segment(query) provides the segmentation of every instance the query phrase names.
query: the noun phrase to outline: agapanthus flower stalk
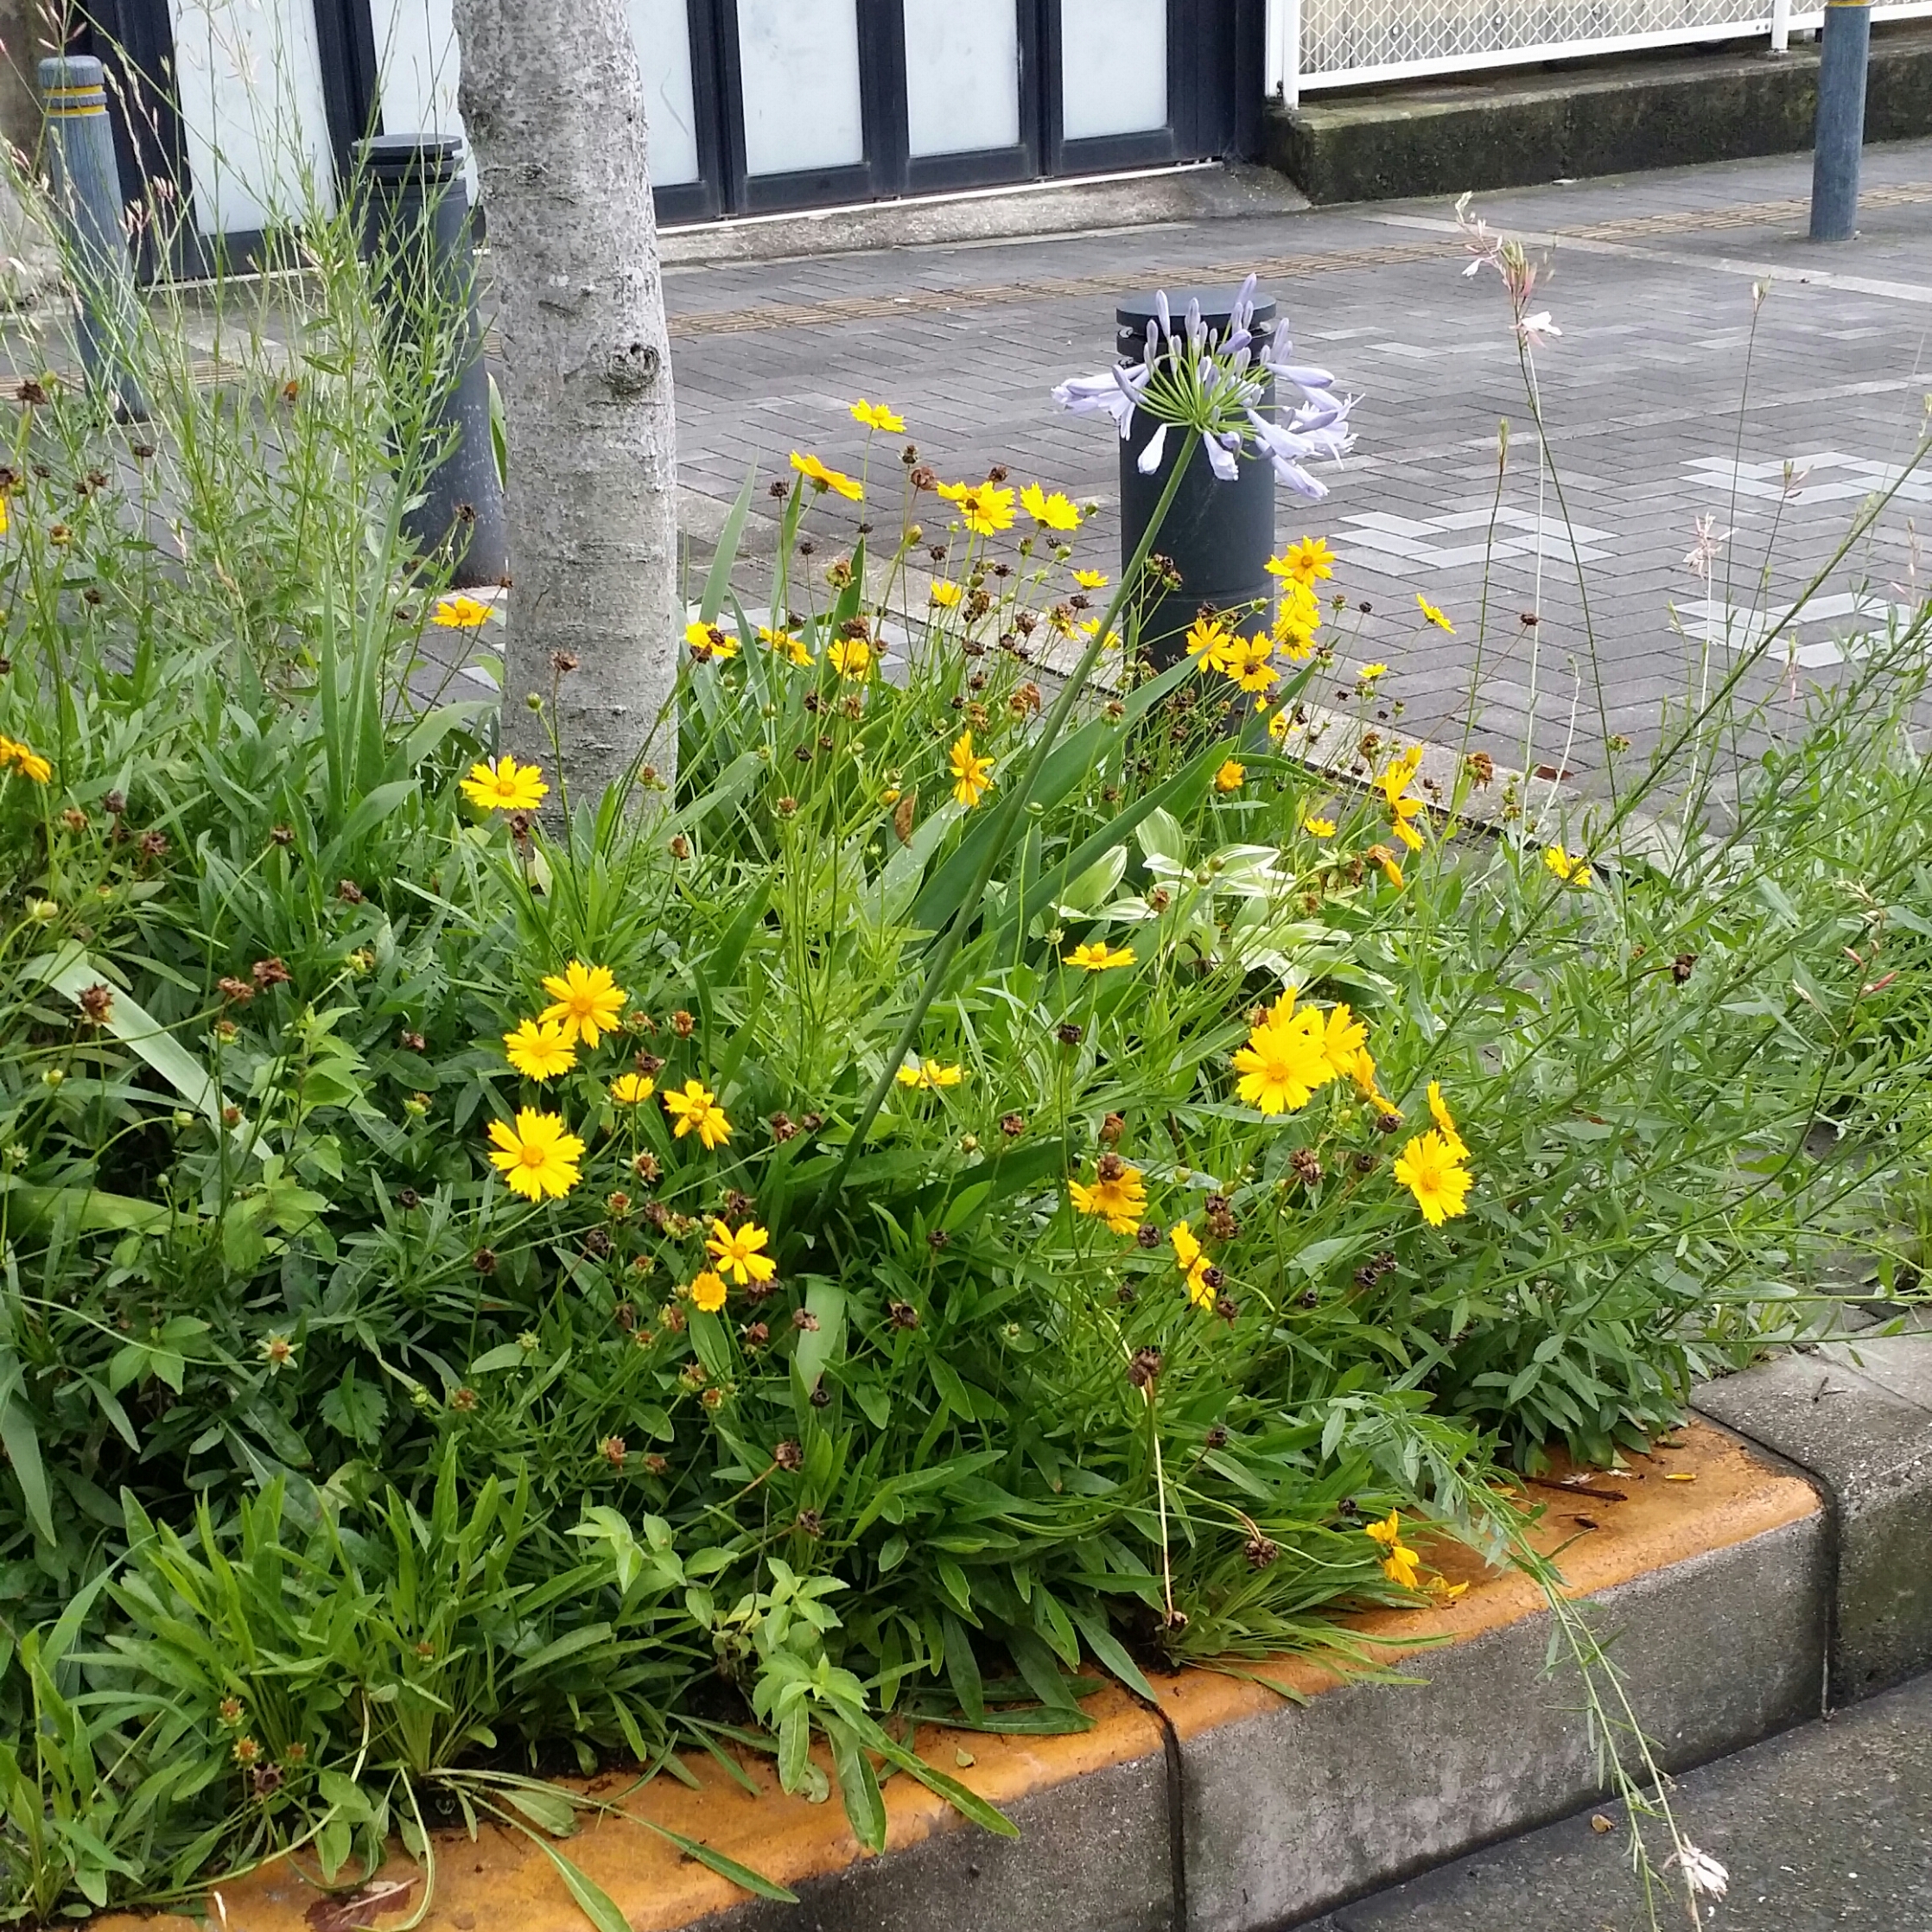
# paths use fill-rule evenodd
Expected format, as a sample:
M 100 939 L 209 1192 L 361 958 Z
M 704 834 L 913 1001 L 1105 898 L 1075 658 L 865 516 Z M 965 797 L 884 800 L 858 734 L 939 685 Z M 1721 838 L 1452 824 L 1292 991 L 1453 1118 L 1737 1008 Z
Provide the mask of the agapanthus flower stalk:
M 1206 328 L 1198 301 L 1192 301 L 1178 331 L 1165 292 L 1156 294 L 1156 315 L 1149 319 L 1142 360 L 1063 383 L 1052 391 L 1056 403 L 1072 412 L 1108 414 L 1127 441 L 1137 413 L 1145 411 L 1158 425 L 1136 461 L 1141 473 L 1153 473 L 1164 459 L 1168 428 L 1198 432 L 1216 478 L 1236 481 L 1242 456 L 1271 461 L 1279 481 L 1311 501 L 1328 494 L 1306 466 L 1317 460 L 1339 461 L 1355 442 L 1347 420 L 1355 398 L 1336 395 L 1329 372 L 1292 363 L 1288 324 L 1284 318 L 1264 343 L 1251 333 L 1256 277 L 1250 274 L 1242 285 L 1223 335 Z M 1270 380 L 1301 391 L 1283 420 L 1270 420 L 1262 411 Z

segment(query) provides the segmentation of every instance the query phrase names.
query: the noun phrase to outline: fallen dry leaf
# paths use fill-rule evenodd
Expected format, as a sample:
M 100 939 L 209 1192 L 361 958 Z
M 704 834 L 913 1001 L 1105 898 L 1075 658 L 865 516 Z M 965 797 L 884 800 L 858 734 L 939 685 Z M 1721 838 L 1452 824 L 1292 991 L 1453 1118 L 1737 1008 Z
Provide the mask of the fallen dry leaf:
M 399 1912 L 404 1909 L 416 1883 L 414 1878 L 372 1882 L 353 1892 L 318 1899 L 307 1909 L 303 1917 L 315 1932 L 366 1932 L 380 1912 Z

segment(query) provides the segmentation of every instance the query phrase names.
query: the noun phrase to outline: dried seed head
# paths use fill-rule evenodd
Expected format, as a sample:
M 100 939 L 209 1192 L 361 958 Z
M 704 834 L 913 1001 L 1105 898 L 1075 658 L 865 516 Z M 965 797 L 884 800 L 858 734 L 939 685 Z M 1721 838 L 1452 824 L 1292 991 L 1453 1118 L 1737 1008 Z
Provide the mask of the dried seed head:
M 1290 1158 L 1290 1166 L 1295 1176 L 1305 1186 L 1312 1187 L 1319 1185 L 1323 1178 L 1323 1168 L 1319 1160 L 1312 1149 L 1303 1147 L 1295 1149 Z
M 799 1128 L 783 1111 L 772 1115 L 769 1123 L 774 1141 L 783 1144 L 797 1135 Z
M 1128 1377 L 1134 1386 L 1142 1389 L 1149 1387 L 1161 1372 L 1162 1363 L 1161 1350 L 1152 1347 L 1143 1347 L 1134 1353 L 1128 1366 Z
M 473 1255 L 472 1262 L 473 1268 L 479 1274 L 486 1276 L 493 1275 L 497 1270 L 498 1258 L 494 1251 L 486 1246 L 477 1249 Z
M 1151 1251 L 1159 1248 L 1162 1240 L 1162 1231 L 1157 1223 L 1150 1221 L 1141 1223 L 1135 1230 L 1135 1238 L 1137 1245 L 1143 1249 Z
M 1117 1113 L 1109 1112 L 1103 1119 L 1098 1136 L 1103 1145 L 1110 1148 L 1116 1147 L 1123 1135 L 1126 1124 L 1123 1116 Z
M 1684 984 L 1691 976 L 1698 960 L 1698 956 L 1695 953 L 1686 952 L 1679 955 L 1674 959 L 1671 969 L 1672 979 L 1678 984 Z
M 1000 1123 L 1001 1131 L 1003 1136 L 1008 1139 L 1017 1138 L 1026 1131 L 1026 1123 L 1024 1116 L 1017 1111 L 1010 1111 L 1002 1115 Z
M 1279 1553 L 1278 1546 L 1270 1539 L 1258 1534 L 1245 1545 L 1244 1554 L 1250 1567 L 1258 1571 L 1269 1567 L 1277 1559 Z
M 1127 1173 L 1127 1163 L 1117 1153 L 1109 1152 L 1100 1155 L 1096 1162 L 1096 1177 L 1103 1181 L 1117 1181 Z

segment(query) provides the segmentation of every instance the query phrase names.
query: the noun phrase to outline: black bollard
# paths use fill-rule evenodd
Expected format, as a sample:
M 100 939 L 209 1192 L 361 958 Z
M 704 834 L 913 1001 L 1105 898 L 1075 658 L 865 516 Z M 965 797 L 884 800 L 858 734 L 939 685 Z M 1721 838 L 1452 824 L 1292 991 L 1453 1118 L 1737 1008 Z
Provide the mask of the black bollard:
M 1854 236 L 1859 192 L 1871 29 L 1870 0 L 1827 0 L 1820 59 L 1813 187 L 1809 236 L 1814 241 L 1846 241 Z
M 476 300 L 473 247 L 461 141 L 412 133 L 376 137 L 356 144 L 366 185 L 363 247 L 378 277 L 378 290 L 393 325 L 407 328 L 412 308 L 432 300 L 442 310 L 461 310 L 465 318 L 460 378 L 443 402 L 441 423 L 456 434 L 448 454 L 424 483 L 425 499 L 405 519 L 406 532 L 423 552 L 449 543 L 454 560 L 453 584 L 460 589 L 499 584 L 508 572 L 503 499 L 493 447 L 488 386 Z
M 1185 653 L 1185 636 L 1202 605 L 1233 611 L 1268 605 L 1276 588 L 1265 567 L 1274 544 L 1276 478 L 1268 458 L 1240 458 L 1236 481 L 1224 483 L 1213 476 L 1205 448 L 1198 448 L 1154 541 L 1154 551 L 1174 563 L 1181 582 L 1149 607 L 1141 626 L 1140 647 L 1157 669 L 1166 669 Z M 1164 457 L 1152 473 L 1141 474 L 1137 460 L 1160 427 L 1148 413 L 1140 411 L 1121 447 L 1122 556 L 1123 569 L 1141 540 L 1185 442 L 1180 431 L 1169 429 Z M 1116 308 L 1117 351 L 1122 361 L 1139 362 L 1145 355 L 1147 322 L 1159 313 L 1152 296 L 1123 302 Z M 1197 299 L 1210 336 L 1225 340 L 1237 291 L 1182 290 L 1170 298 L 1173 314 L 1179 317 Z M 1250 326 L 1258 343 L 1274 327 L 1276 304 L 1260 301 Z M 1271 378 L 1258 412 L 1274 419 L 1274 386 Z
M 135 337 L 137 308 L 102 63 L 91 56 L 47 57 L 39 62 L 39 81 L 45 102 L 48 181 L 52 197 L 65 231 L 77 298 L 79 348 L 89 384 L 124 420 L 145 419 L 149 412 L 138 381 L 126 365 L 125 351 Z

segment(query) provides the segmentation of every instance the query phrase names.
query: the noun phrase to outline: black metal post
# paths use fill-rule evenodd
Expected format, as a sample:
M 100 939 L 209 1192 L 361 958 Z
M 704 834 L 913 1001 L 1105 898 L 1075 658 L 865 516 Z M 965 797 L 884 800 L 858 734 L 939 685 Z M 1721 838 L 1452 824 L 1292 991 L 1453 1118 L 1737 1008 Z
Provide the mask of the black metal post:
M 1870 0 L 1827 0 L 1820 61 L 1810 235 L 1814 241 L 1850 240 L 1855 232 L 1860 177 L 1871 28 Z
M 456 588 L 473 588 L 503 582 L 508 564 L 502 493 L 492 441 L 488 385 L 476 299 L 474 256 L 461 143 L 452 138 L 412 134 L 377 137 L 355 144 L 366 192 L 363 245 L 378 276 L 382 296 L 392 326 L 407 329 L 413 314 L 461 312 L 465 318 L 459 378 L 442 404 L 441 423 L 456 433 L 448 454 L 425 482 L 424 499 L 406 519 L 406 531 L 423 551 L 450 543 Z
M 145 419 L 149 412 L 139 383 L 124 359 L 137 327 L 137 308 L 102 63 L 97 58 L 77 56 L 44 58 L 39 63 L 39 80 L 45 103 L 49 186 L 66 233 L 78 301 L 78 344 L 89 384 L 126 419 Z
M 1265 567 L 1274 546 L 1275 477 L 1268 459 L 1240 458 L 1237 480 L 1227 484 L 1214 478 L 1205 448 L 1198 446 L 1156 538 L 1156 551 L 1173 562 L 1180 582 L 1147 609 L 1141 628 L 1141 648 L 1157 668 L 1166 668 L 1183 655 L 1185 633 L 1203 604 L 1224 611 L 1267 605 L 1274 588 Z M 1120 448 L 1122 563 L 1134 554 L 1185 443 L 1179 433 L 1170 430 L 1163 459 L 1148 474 L 1140 472 L 1139 459 L 1160 426 L 1141 411 Z M 1153 297 L 1125 300 L 1116 308 L 1117 351 L 1123 360 L 1139 361 L 1145 354 L 1147 323 L 1157 313 Z M 1190 300 L 1199 300 L 1204 326 L 1216 337 L 1227 335 L 1236 291 L 1182 290 L 1170 298 L 1173 315 L 1185 314 Z M 1257 303 L 1250 327 L 1258 340 L 1273 327 L 1277 306 L 1267 300 Z M 1272 379 L 1260 413 L 1274 417 Z

